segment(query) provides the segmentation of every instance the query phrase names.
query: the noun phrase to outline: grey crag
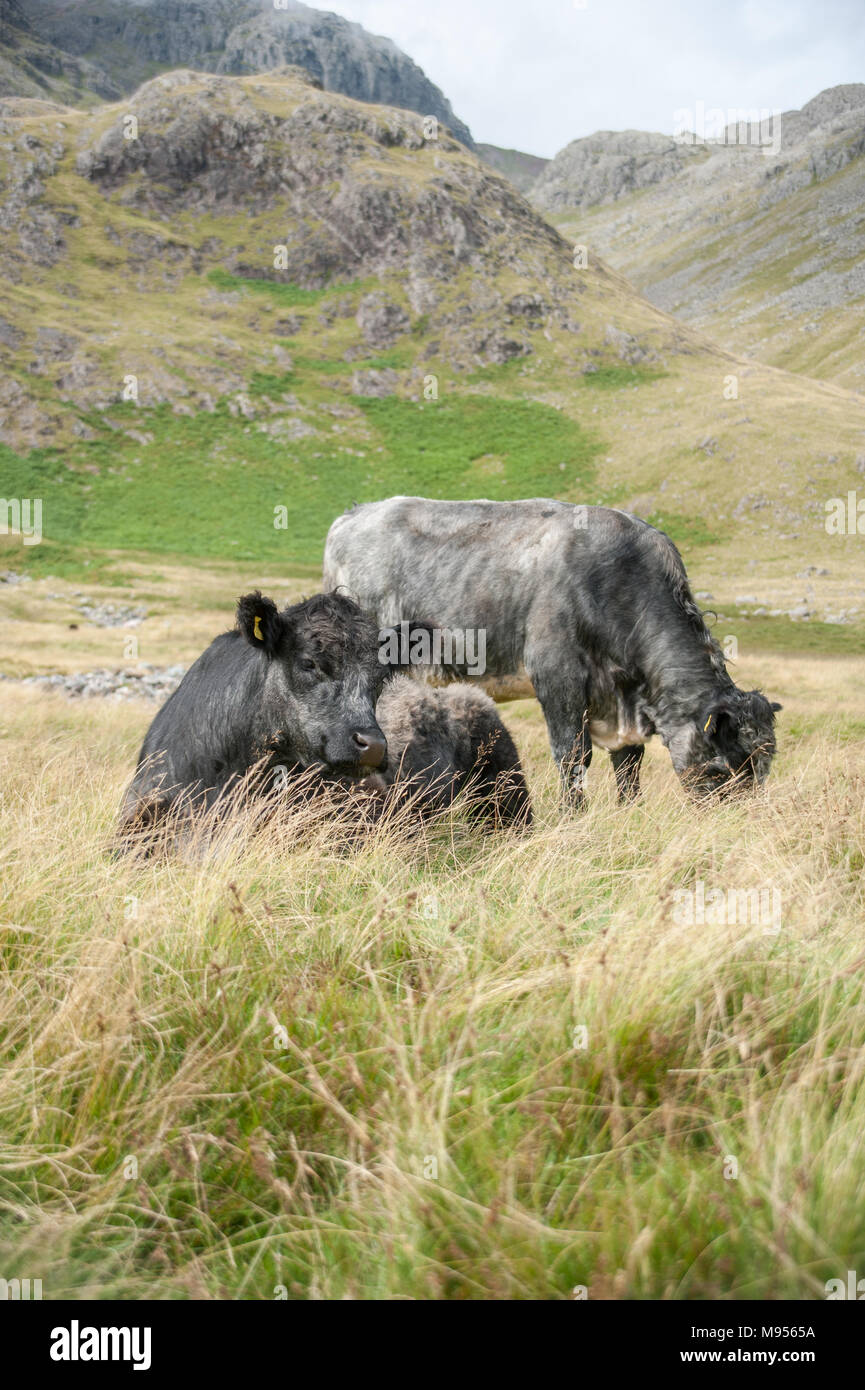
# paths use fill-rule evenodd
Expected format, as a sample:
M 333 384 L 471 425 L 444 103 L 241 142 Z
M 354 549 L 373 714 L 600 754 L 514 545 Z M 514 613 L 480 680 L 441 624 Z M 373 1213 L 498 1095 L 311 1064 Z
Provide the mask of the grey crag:
M 361 25 L 290 0 L 278 9 L 269 0 L 129 0 L 21 0 L 33 32 L 59 50 L 100 66 L 124 93 L 161 71 L 182 67 L 227 74 L 251 74 L 291 65 L 301 66 L 327 90 L 436 117 L 466 145 L 473 145 L 468 127 L 455 116 L 445 96 L 391 40 L 368 33 Z

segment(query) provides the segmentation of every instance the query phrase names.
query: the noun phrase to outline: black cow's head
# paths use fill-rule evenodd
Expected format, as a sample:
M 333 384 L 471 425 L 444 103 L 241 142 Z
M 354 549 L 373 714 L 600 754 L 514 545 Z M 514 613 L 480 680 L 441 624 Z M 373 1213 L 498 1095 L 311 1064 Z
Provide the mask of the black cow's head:
M 689 736 L 687 761 L 679 770 L 683 780 L 696 794 L 723 793 L 748 789 L 765 782 L 776 748 L 774 728 L 775 714 L 782 706 L 770 701 L 759 691 L 745 692 L 734 686 L 715 695 L 701 712 Z
M 318 596 L 279 611 L 273 601 L 256 592 L 239 599 L 236 624 L 252 647 L 262 652 L 267 662 L 263 691 L 255 722 L 265 731 L 276 759 L 284 756 L 296 766 L 318 767 L 334 776 L 363 776 L 384 764 L 387 750 L 385 738 L 375 718 L 375 704 L 389 670 L 378 659 L 378 628 L 351 600 L 338 593 Z

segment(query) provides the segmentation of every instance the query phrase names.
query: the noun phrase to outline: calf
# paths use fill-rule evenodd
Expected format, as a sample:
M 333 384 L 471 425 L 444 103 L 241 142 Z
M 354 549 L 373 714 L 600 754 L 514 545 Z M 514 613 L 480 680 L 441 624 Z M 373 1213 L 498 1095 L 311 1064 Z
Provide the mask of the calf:
M 483 631 L 486 638 L 486 673 L 478 678 L 501 699 L 535 694 L 540 702 L 567 793 L 579 805 L 594 743 L 610 751 L 621 799 L 636 796 L 645 740 L 657 732 L 669 750 L 677 774 L 695 792 L 716 791 L 763 782 L 775 752 L 774 705 L 758 691 L 742 692 L 729 677 L 722 654 L 693 599 L 682 560 L 670 538 L 644 521 L 616 509 L 579 506 L 552 500 L 452 502 L 400 497 L 356 507 L 333 522 L 327 539 L 324 566 L 326 584 L 344 587 L 384 625 L 423 615 L 448 629 Z
M 385 686 L 376 708 L 376 717 L 388 741 L 387 769 L 373 774 L 372 783 L 393 789 L 396 797 L 410 796 L 412 807 L 422 815 L 447 808 L 461 791 L 469 790 L 468 812 L 488 829 L 512 827 L 526 830 L 532 821 L 528 790 L 516 748 L 492 701 L 482 690 L 462 683 L 436 689 L 406 676 L 397 676 Z

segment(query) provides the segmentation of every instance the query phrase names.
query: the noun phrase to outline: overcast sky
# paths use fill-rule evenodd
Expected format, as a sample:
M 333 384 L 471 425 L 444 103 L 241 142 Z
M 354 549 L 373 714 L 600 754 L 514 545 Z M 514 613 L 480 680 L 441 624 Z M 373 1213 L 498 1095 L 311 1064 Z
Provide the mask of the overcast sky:
M 469 124 L 475 139 L 550 157 L 570 140 L 603 129 L 638 129 L 673 132 L 677 113 L 704 108 L 786 110 L 799 107 L 828 86 L 865 80 L 865 0 L 628 0 L 330 0 L 306 0 L 316 8 L 329 9 L 393 39 L 445 93 L 457 114 Z

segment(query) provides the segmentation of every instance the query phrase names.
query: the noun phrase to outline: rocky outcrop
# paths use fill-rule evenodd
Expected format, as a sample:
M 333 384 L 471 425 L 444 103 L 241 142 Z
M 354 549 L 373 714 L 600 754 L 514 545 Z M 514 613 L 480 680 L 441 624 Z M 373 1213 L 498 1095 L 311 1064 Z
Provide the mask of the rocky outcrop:
M 528 195 L 537 206 L 558 210 L 557 226 L 563 227 L 562 210 L 575 210 L 571 230 L 634 283 L 653 303 L 716 338 L 731 349 L 751 353 L 770 363 L 828 377 L 861 390 L 865 375 L 860 333 L 865 301 L 865 231 L 861 220 L 865 189 L 865 84 L 847 84 L 822 92 L 801 108 L 763 121 L 728 125 L 715 142 L 675 145 L 666 137 L 630 132 L 573 142 L 550 165 Z
M 782 151 L 792 149 L 813 133 L 822 131 L 828 136 L 837 124 L 846 125 L 851 117 L 855 121 L 865 116 L 865 84 L 843 84 L 823 91 L 799 110 L 788 111 L 778 116 L 778 146 Z
M 130 92 L 157 68 L 189 67 L 215 73 L 248 74 L 294 65 L 302 67 L 327 89 L 361 100 L 399 107 L 436 118 L 470 148 L 473 142 L 468 128 L 457 118 L 445 96 L 391 40 L 368 33 L 361 25 L 290 0 L 232 0 L 82 0 L 71 6 L 58 0 L 21 0 L 35 32 L 58 48 L 105 67 L 123 92 Z
M 74 698 L 112 698 L 118 700 L 139 699 L 162 702 L 177 688 L 186 670 L 181 664 L 161 668 L 145 663 L 120 669 L 104 668 L 69 674 L 57 673 L 25 677 L 21 684 L 39 687 Z
M 536 206 L 551 211 L 572 207 L 586 207 L 614 201 L 629 193 L 673 178 L 697 159 L 705 158 L 702 147 L 678 143 L 672 136 L 629 130 L 621 132 L 600 132 L 572 142 L 551 160 L 530 189 L 530 197 Z
M 7 45 L 16 41 L 16 34 L 30 29 L 29 22 L 18 1 L 19 0 L 0 0 L 0 43 Z
M 91 440 L 100 429 L 119 429 L 144 451 L 153 439 L 128 418 L 112 419 L 113 406 L 133 398 L 143 410 L 165 405 L 180 416 L 224 407 L 285 445 L 332 429 L 320 411 L 298 419 L 286 378 L 293 370 L 359 397 L 418 396 L 429 372 L 458 374 L 517 359 L 539 359 L 553 351 L 617 362 L 620 348 L 603 337 L 609 320 L 663 353 L 670 327 L 633 298 L 597 260 L 588 277 L 575 272 L 572 247 L 513 187 L 441 128 L 434 135 L 421 115 L 401 109 L 373 106 L 325 91 L 301 68 L 240 77 L 176 70 L 151 79 L 121 105 L 78 112 L 16 99 L 0 103 L 0 131 L 6 148 L 6 197 L 0 209 L 0 255 L 9 292 L 0 321 L 0 442 L 20 449 L 71 436 Z M 60 308 L 50 320 L 34 322 L 28 285 L 48 269 L 63 288 Z M 86 247 L 86 309 L 78 279 Z M 128 373 L 138 395 L 124 397 Z
M 408 331 L 410 324 L 409 318 L 403 309 L 388 298 L 383 292 L 377 291 L 367 295 L 362 299 L 357 312 L 356 319 L 363 335 L 365 344 L 371 349 L 377 350 L 391 346 L 396 339 Z
M 478 293 L 507 267 L 524 271 L 548 257 L 555 280 L 567 276 L 567 246 L 508 183 L 466 154 L 455 140 L 441 131 L 434 141 L 427 138 L 422 117 L 406 111 L 371 108 L 319 90 L 296 68 L 270 76 L 284 96 L 284 108 L 277 113 L 244 80 L 177 71 L 147 82 L 134 97 L 139 137 L 129 141 L 117 120 L 78 153 L 77 171 L 109 195 L 140 210 L 171 218 L 182 210 L 226 214 L 241 205 L 250 215 L 290 208 L 293 235 L 287 237 L 285 266 L 274 275 L 271 250 L 253 255 L 236 247 L 228 269 L 247 278 L 277 278 L 309 288 L 395 271 L 407 272 L 407 297 L 414 313 L 426 313 L 442 299 L 453 277 L 464 269 L 479 273 Z M 370 349 L 387 346 L 410 325 L 405 309 L 375 292 L 357 310 L 357 323 Z M 556 320 L 572 294 L 563 285 L 559 294 L 550 293 L 550 312 Z M 388 168 L 388 155 L 402 155 Z
M 865 143 L 865 84 L 847 84 L 824 91 L 798 111 L 789 111 L 761 122 L 729 124 L 716 140 L 678 137 L 640 131 L 602 132 L 571 142 L 550 161 L 528 191 L 536 206 L 551 211 L 608 204 L 653 185 L 666 184 L 684 175 L 683 196 L 711 198 L 713 187 L 723 186 L 722 198 L 728 202 L 732 185 L 777 180 L 792 166 L 801 163 L 796 186 L 802 186 L 813 178 L 826 178 L 860 154 Z M 786 191 L 795 191 L 788 180 Z

